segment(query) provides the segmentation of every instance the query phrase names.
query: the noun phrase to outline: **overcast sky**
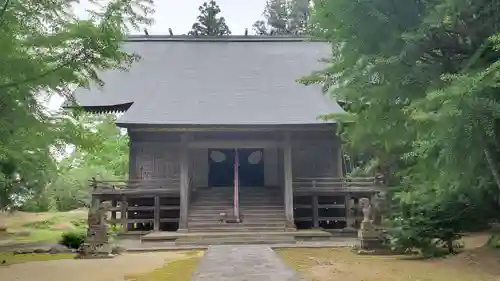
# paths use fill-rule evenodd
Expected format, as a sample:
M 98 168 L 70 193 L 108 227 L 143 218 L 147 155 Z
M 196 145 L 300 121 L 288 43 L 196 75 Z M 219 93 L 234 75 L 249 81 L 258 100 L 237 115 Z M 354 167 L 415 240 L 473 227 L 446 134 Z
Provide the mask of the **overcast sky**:
M 178 35 L 187 33 L 199 14 L 198 7 L 206 1 L 203 0 L 155 0 L 154 8 L 155 12 L 154 16 L 155 23 L 151 26 L 147 28 L 150 35 L 163 35 L 168 34 L 168 28 L 172 28 L 173 32 Z M 218 0 L 217 2 L 222 10 L 221 15 L 225 17 L 226 22 L 234 35 L 243 34 L 247 27 L 252 34 L 252 25 L 255 21 L 263 18 L 262 14 L 265 7 L 266 0 Z M 85 18 L 87 14 L 86 10 L 92 8 L 87 1 L 83 0 L 75 8 L 75 13 L 80 17 Z M 63 101 L 62 97 L 53 97 L 48 104 L 49 109 L 55 109 L 59 108 Z
M 168 34 L 168 28 L 172 28 L 174 34 L 183 34 L 188 32 L 199 14 L 198 7 L 204 3 L 204 0 L 154 0 L 154 6 L 155 12 L 154 16 L 155 22 L 148 30 L 150 34 Z M 221 16 L 225 17 L 226 22 L 234 35 L 244 34 L 245 27 L 251 32 L 253 23 L 257 20 L 262 19 L 262 14 L 265 7 L 266 0 L 216 0 L 222 11 Z M 82 1 L 75 9 L 78 16 L 85 16 L 85 10 L 90 7 L 87 1 Z

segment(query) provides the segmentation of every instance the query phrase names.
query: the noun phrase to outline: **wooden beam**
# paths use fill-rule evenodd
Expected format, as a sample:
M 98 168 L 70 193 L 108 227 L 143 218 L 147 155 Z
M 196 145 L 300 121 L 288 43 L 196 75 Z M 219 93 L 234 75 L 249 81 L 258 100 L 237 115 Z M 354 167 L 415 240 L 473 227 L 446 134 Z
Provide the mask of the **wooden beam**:
M 160 229 L 160 207 L 161 209 L 160 203 L 160 199 L 161 199 L 159 195 L 156 195 L 154 198 L 154 223 L 153 230 L 155 231 L 159 231 Z
M 117 207 L 116 209 L 117 204 L 117 200 L 112 199 L 114 200 L 110 201 L 112 202 L 112 207 L 110 211 L 111 211 L 111 219 L 116 221 L 117 215 Z M 116 226 L 116 223 L 111 225 L 114 227 Z
M 356 220 L 354 212 L 355 204 L 354 205 L 354 200 L 352 197 L 352 193 L 351 195 L 350 193 L 345 196 L 345 202 L 346 210 L 345 208 L 346 220 L 346 229 L 353 229 L 355 228 Z
M 179 227 L 179 231 L 187 231 L 188 223 L 189 194 L 189 148 L 188 144 L 189 140 L 189 135 L 184 132 L 181 136 L 181 142 L 180 165 L 180 210 Z
M 136 128 L 128 127 L 129 132 L 216 132 L 239 131 L 255 131 L 259 132 L 266 131 L 276 132 L 305 131 L 332 131 L 337 126 L 334 124 L 326 124 L 315 124 L 293 125 L 267 125 L 262 126 L 256 125 L 225 126 L 203 126 L 195 127 L 191 126 L 181 127 L 134 127 Z
M 293 197 L 293 186 L 292 163 L 292 154 L 291 137 L 291 133 L 287 132 L 284 138 L 284 195 L 285 215 L 287 223 L 287 228 L 293 228 L 294 220 Z
M 312 198 L 312 205 L 313 223 L 313 227 L 315 228 L 319 228 L 319 210 L 318 197 L 317 195 L 313 195 Z
M 221 148 L 267 148 L 278 147 L 282 145 L 281 141 L 258 140 L 236 140 L 232 141 L 218 140 L 209 140 L 207 141 L 192 141 L 188 144 L 190 148 L 216 148 L 214 149 Z
M 120 217 L 122 228 L 122 230 L 124 233 L 128 231 L 128 225 L 127 221 L 128 213 L 127 207 L 128 207 L 127 199 L 125 195 L 122 195 L 121 197 L 120 206 L 121 212 Z

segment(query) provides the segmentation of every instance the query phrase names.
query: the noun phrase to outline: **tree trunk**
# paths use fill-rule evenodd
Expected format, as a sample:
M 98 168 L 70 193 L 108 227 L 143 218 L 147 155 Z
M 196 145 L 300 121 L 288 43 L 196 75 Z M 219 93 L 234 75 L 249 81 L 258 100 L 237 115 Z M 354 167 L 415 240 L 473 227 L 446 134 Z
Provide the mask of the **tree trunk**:
M 448 238 L 446 242 L 447 245 L 446 245 L 450 254 L 454 254 L 455 252 L 453 245 L 453 240 L 454 242 L 453 238 Z
M 493 176 L 498 189 L 500 190 L 500 174 L 497 169 L 496 165 L 492 156 L 491 152 L 487 146 L 484 150 L 484 152 L 488 165 Z

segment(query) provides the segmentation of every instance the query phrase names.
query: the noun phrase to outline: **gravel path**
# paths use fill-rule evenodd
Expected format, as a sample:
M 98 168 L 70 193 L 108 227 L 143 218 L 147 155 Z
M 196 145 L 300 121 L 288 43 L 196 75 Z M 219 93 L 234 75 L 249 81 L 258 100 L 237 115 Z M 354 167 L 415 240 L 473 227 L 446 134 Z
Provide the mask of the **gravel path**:
M 164 252 L 162 253 L 159 252 L 155 253 L 148 253 L 126 254 L 110 259 L 100 259 L 78 260 L 73 259 L 48 261 L 32 262 L 16 264 L 6 267 L 0 267 L 0 281 L 65 281 L 69 280 L 74 281 L 124 281 L 124 275 L 138 273 L 145 273 L 150 272 L 165 265 L 170 260 L 185 258 L 185 254 L 181 252 Z
M 256 245 L 254 246 L 211 246 L 205 254 L 194 275 L 192 281 L 300 281 L 299 275 L 282 261 L 270 247 Z

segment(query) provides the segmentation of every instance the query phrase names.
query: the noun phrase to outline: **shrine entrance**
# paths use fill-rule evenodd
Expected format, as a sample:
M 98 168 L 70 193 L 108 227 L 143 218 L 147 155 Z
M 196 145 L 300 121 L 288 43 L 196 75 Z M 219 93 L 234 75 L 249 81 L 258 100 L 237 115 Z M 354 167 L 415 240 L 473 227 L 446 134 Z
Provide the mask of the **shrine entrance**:
M 239 166 L 237 170 L 239 182 L 239 186 L 264 186 L 264 172 L 263 149 L 259 148 L 243 148 L 241 149 L 209 149 L 208 155 L 209 167 L 209 186 L 215 187 L 234 186 L 236 157 L 238 157 Z

